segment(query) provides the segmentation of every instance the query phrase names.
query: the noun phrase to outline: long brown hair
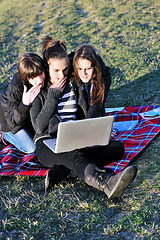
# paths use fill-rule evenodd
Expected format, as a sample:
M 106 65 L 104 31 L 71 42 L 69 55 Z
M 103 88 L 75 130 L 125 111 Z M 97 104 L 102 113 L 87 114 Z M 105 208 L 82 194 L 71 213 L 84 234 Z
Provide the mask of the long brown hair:
M 80 84 L 83 85 L 83 83 L 80 78 L 78 72 L 78 61 L 80 58 L 90 60 L 93 66 L 94 66 L 94 70 L 93 77 L 91 81 L 93 85 L 93 89 L 92 89 L 90 105 L 92 105 L 96 103 L 100 103 L 103 104 L 104 98 L 104 91 L 105 89 L 104 84 L 101 67 L 100 65 L 99 58 L 94 49 L 91 45 L 84 44 L 80 46 L 79 46 L 75 53 L 73 60 L 74 74 L 77 79 L 78 79 Z
M 49 67 L 48 64 L 49 59 L 57 59 L 68 58 L 67 50 L 66 46 L 63 42 L 59 40 L 55 41 L 52 37 L 48 36 L 46 36 L 43 40 L 42 45 L 43 43 L 43 59 L 46 65 L 48 71 Z M 69 60 L 68 61 L 69 63 Z

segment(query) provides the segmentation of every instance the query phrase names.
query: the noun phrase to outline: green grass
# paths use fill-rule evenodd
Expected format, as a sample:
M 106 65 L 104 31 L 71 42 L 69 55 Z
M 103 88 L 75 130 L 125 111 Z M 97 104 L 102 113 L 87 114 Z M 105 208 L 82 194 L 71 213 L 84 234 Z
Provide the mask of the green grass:
M 158 0 L 77 0 L 48 0 L 44 1 L 34 0 L 25 0 L 21 1 L 15 0 L 1 0 L 0 29 L 0 90 L 1 92 L 16 72 L 17 63 L 22 54 L 33 51 L 41 55 L 41 41 L 44 36 L 50 35 L 65 42 L 68 48 L 68 53 L 74 50 L 80 43 L 89 43 L 93 45 L 106 63 L 110 68 L 112 75 L 112 87 L 106 103 L 107 107 L 138 105 L 160 105 L 160 71 L 159 67 L 160 53 L 160 37 L 159 33 L 160 27 L 160 5 Z M 0 239 L 13 240 L 30 239 L 72 239 L 109 239 L 113 240 L 130 239 L 147 239 L 158 240 L 160 233 L 159 220 L 160 204 L 160 174 L 159 160 L 160 138 L 158 135 L 147 148 L 136 158 L 134 163 L 138 168 L 138 173 L 136 179 L 126 190 L 119 201 L 108 201 L 105 194 L 88 186 L 78 179 L 68 182 L 60 183 L 44 197 L 44 177 L 0 177 L 0 184 Z

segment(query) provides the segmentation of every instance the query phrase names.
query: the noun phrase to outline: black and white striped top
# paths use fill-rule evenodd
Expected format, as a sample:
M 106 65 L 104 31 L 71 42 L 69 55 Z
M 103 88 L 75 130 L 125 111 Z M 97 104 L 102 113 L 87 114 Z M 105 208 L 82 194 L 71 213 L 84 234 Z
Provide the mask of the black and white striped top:
M 69 83 L 65 90 L 64 95 L 59 99 L 58 108 L 58 113 L 63 122 L 66 121 L 72 121 L 76 119 L 76 116 L 77 106 L 74 94 L 72 87 L 71 83 L 70 85 Z

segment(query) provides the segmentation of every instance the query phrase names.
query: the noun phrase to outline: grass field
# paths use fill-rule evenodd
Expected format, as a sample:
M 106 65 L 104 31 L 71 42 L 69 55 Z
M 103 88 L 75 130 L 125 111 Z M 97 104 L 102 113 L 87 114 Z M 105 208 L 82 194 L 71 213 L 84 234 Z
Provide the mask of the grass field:
M 74 50 L 80 43 L 89 43 L 93 45 L 104 61 L 110 68 L 112 76 L 112 87 L 106 103 L 107 107 L 150 105 L 160 105 L 160 70 L 159 66 L 160 56 L 160 4 L 158 0 L 61 0 L 48 0 L 44 1 L 36 0 L 0 0 L 0 91 L 2 91 L 17 70 L 17 63 L 22 54 L 26 52 L 35 52 L 41 55 L 41 41 L 44 36 L 50 35 L 54 38 L 63 40 L 68 48 L 68 53 Z M 135 180 L 118 201 L 108 201 L 105 194 L 86 185 L 78 179 L 68 182 L 60 183 L 44 197 L 44 178 L 39 177 L 0 177 L 0 239 L 12 240 L 57 239 L 70 240 L 91 239 L 109 239 L 113 240 L 130 239 L 147 239 L 158 240 L 160 236 L 160 215 L 160 167 L 159 161 L 160 135 L 135 159 L 134 163 L 138 168 L 138 174 Z

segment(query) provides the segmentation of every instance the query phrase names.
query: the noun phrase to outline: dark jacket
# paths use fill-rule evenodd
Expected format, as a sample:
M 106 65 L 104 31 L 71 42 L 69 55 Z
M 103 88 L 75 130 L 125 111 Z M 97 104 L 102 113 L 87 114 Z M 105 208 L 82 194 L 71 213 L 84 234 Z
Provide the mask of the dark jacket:
M 33 126 L 36 133 L 35 139 L 36 138 L 40 136 L 51 136 L 49 135 L 57 131 L 58 125 L 59 121 L 60 123 L 60 118 L 58 118 L 57 112 L 57 108 L 59 99 L 62 94 L 60 91 L 53 88 L 49 88 L 51 84 L 50 85 L 49 81 L 47 87 L 44 87 L 35 99 L 32 104 L 32 106 L 30 110 L 31 121 Z M 52 118 L 52 124 L 50 124 L 51 120 Z M 50 128 L 51 126 L 52 130 Z
M 32 104 L 32 106 L 30 111 L 32 124 L 36 133 L 35 137 L 35 141 L 39 138 L 46 136 L 46 137 L 50 137 L 55 136 L 58 128 L 58 125 L 61 120 L 58 114 L 57 113 L 57 108 L 59 100 L 63 93 L 62 93 L 58 90 L 53 88 L 49 88 L 50 84 L 49 82 L 47 88 L 43 88 Z M 104 106 L 108 93 L 111 83 L 111 76 L 109 72 L 109 68 L 105 66 L 105 65 L 101 63 L 102 67 L 102 69 L 105 85 L 105 97 L 104 104 L 95 104 L 90 107 L 89 107 L 86 99 L 85 90 L 82 86 L 79 86 L 78 82 L 72 79 L 70 81 L 73 87 L 77 104 L 77 119 L 80 119 L 98 117 L 104 115 L 105 110 Z M 68 83 L 69 85 L 69 81 L 68 79 Z
M 72 79 L 71 77 L 71 82 L 73 87 L 76 99 L 77 105 L 77 119 L 91 118 L 103 116 L 105 112 L 105 103 L 107 98 L 111 83 L 111 77 L 108 66 L 107 68 L 106 66 L 105 71 L 103 71 L 104 79 L 105 91 L 103 104 L 99 103 L 94 104 L 91 106 L 89 106 L 87 99 L 85 87 L 82 85 L 80 85 L 79 81 L 76 79 Z
M 29 112 L 30 108 L 30 106 L 25 106 L 22 102 L 22 96 L 24 88 L 18 73 L 16 74 L 15 74 L 13 78 L 4 91 L 4 92 L 1 97 L 0 102 L 0 117 L 1 129 L 4 133 L 10 131 L 14 134 L 19 130 L 22 128 L 25 128 L 32 133 L 33 133 L 33 129 L 31 123 Z

